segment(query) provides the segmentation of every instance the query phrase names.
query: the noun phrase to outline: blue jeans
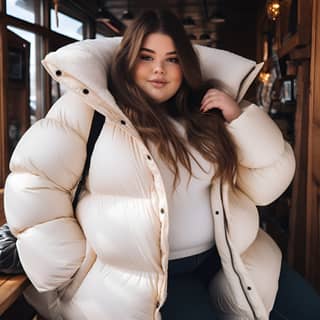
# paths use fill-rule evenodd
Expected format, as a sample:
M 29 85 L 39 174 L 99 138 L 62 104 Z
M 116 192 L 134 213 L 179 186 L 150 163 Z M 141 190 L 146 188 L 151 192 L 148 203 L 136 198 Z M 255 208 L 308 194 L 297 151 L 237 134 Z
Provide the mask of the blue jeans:
M 169 261 L 168 290 L 167 300 L 161 310 L 162 320 L 214 320 L 218 318 L 210 302 L 207 288 L 210 280 L 221 267 L 220 259 L 215 248 L 201 254 L 185 258 Z M 310 285 L 297 273 L 288 267 L 287 263 L 282 263 L 279 284 L 279 288 L 274 307 L 270 315 L 270 320 L 320 320 L 320 297 Z

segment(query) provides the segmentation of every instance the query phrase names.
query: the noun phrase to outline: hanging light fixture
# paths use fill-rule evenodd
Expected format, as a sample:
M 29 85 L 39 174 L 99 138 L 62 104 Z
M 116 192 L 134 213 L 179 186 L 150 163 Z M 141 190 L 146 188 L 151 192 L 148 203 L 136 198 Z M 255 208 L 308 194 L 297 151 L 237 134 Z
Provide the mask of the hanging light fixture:
M 274 21 L 277 20 L 280 14 L 280 0 L 268 0 L 266 6 L 267 14 L 268 18 Z

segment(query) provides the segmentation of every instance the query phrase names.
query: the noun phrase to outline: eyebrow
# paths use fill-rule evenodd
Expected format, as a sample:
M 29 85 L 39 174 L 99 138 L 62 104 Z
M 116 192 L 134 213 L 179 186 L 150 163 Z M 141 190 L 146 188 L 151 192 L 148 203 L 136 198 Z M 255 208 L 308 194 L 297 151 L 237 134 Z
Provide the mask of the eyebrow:
M 154 50 L 146 48 L 141 48 L 140 51 L 146 51 L 152 53 L 156 53 Z M 169 55 L 176 54 L 176 51 L 170 51 L 172 52 L 167 52 L 166 55 Z

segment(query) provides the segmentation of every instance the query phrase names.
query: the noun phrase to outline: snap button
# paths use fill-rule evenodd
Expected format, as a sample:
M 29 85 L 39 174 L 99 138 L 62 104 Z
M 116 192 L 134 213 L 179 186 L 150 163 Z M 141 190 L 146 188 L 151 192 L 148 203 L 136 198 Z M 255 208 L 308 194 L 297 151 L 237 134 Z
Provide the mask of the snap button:
M 218 215 L 219 215 L 219 211 L 215 211 L 215 214 Z
M 149 155 L 147 155 L 148 160 L 151 160 L 151 156 Z
M 126 125 L 126 122 L 123 120 L 120 121 L 122 125 Z
M 249 286 L 246 288 L 249 290 L 253 289 Z
M 82 90 L 83 94 L 89 94 L 89 90 L 86 88 Z
M 62 74 L 61 70 L 56 70 L 56 74 L 57 76 L 61 76 Z
M 165 211 L 162 207 L 160 211 L 163 215 L 165 212 Z

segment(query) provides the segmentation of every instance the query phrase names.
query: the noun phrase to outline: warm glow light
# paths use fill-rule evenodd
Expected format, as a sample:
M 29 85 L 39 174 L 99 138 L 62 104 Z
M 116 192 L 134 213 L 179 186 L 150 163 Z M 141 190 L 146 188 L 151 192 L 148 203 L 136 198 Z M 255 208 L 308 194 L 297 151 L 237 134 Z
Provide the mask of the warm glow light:
M 264 83 L 267 83 L 271 75 L 270 74 L 270 73 L 265 72 L 261 72 L 259 75 L 259 80 Z
M 267 12 L 268 18 L 275 21 L 279 16 L 280 14 L 280 1 L 278 0 L 268 0 L 267 3 Z

